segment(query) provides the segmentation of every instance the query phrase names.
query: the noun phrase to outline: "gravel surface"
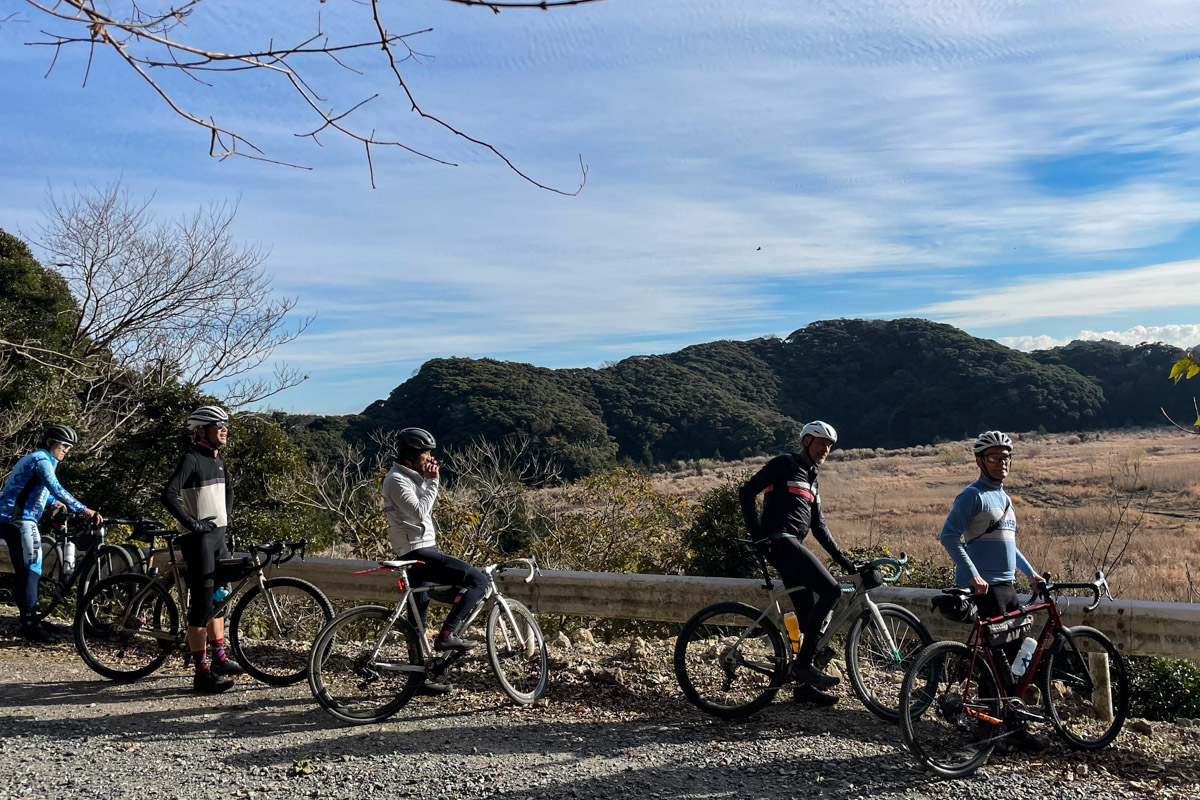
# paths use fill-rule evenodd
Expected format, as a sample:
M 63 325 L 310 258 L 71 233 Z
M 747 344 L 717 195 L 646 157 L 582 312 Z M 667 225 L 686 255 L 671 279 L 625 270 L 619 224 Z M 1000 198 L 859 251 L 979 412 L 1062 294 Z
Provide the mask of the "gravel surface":
M 1197 797 L 1200 788 L 1200 728 L 1155 723 L 1148 735 L 1126 729 L 1111 748 L 1096 754 L 1074 753 L 1055 744 L 1047 755 L 996 757 L 972 779 L 944 782 L 915 771 L 894 727 L 880 722 L 847 696 L 836 709 L 817 711 L 780 699 L 749 721 L 727 724 L 693 710 L 680 696 L 669 670 L 670 642 L 552 648 L 551 686 L 545 702 L 527 709 L 510 705 L 478 657 L 455 678 L 459 689 L 447 697 L 419 697 L 383 724 L 355 727 L 340 725 L 315 705 L 305 684 L 279 690 L 243 677 L 232 691 L 212 698 L 190 692 L 190 670 L 174 657 L 154 676 L 131 685 L 114 684 L 88 671 L 69 644 L 36 648 L 19 643 L 10 617 L 0 619 L 0 699 L 5 713 L 0 738 L 0 798 L 299 797 L 328 798 L 685 798 L 977 798 L 1025 800 L 1051 798 Z

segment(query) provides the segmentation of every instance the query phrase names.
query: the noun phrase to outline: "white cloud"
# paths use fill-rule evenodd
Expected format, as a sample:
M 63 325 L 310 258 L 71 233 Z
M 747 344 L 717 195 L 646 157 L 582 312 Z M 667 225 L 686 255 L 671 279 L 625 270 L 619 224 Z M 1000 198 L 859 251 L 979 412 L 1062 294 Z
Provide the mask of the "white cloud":
M 1075 336 L 1060 338 L 1044 335 L 1032 335 L 1009 337 L 998 337 L 997 341 L 1009 347 L 1027 352 L 1033 350 L 1046 349 L 1062 346 L 1076 340 L 1091 341 L 1109 340 L 1128 345 L 1136 345 L 1146 342 L 1160 342 L 1186 349 L 1191 349 L 1200 343 L 1200 324 L 1178 324 L 1158 326 L 1136 326 L 1126 330 L 1118 331 L 1113 330 L 1103 331 L 1082 330 Z
M 1015 323 L 1047 318 L 1101 316 L 1141 310 L 1198 306 L 1194 287 L 1200 284 L 1200 260 L 1188 260 L 1133 269 L 1097 272 L 1027 281 L 1010 286 L 981 290 L 959 299 L 928 304 L 917 309 L 912 313 L 960 326 L 980 327 Z

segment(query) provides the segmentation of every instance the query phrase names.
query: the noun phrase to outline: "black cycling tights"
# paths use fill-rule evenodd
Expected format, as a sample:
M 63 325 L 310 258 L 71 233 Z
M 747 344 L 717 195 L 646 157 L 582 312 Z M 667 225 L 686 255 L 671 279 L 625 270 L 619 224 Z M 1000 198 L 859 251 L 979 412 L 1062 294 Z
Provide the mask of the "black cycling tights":
M 216 583 L 215 574 L 217 560 L 231 557 L 226 542 L 226 531 L 224 527 L 205 533 L 192 533 L 181 537 L 177 540 L 186 564 L 185 574 L 190 596 L 187 622 L 190 627 L 205 627 L 213 608 L 213 596 Z
M 840 586 L 816 556 L 804 546 L 799 539 L 789 538 L 772 538 L 767 558 L 779 573 L 786 587 L 803 587 L 789 592 L 803 637 L 797 660 L 799 668 L 811 666 L 819 639 L 822 622 L 837 603 L 841 593 Z
M 458 588 L 458 593 L 453 600 L 453 606 L 444 623 L 443 630 L 453 632 L 483 598 L 487 588 L 487 579 L 483 572 L 464 561 L 447 555 L 431 547 L 413 550 L 402 556 L 406 560 L 413 559 L 425 562 L 409 569 L 410 580 L 415 588 L 427 585 L 448 584 Z M 427 618 L 430 597 L 428 591 L 414 595 L 423 624 Z

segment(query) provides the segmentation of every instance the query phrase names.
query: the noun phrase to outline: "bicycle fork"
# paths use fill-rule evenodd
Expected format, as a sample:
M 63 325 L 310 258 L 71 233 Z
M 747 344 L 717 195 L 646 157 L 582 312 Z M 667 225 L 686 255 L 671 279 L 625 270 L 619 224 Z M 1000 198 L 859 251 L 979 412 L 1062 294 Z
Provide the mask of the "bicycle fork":
M 891 630 L 887 627 L 879 610 L 878 606 L 868 594 L 864 594 L 864 599 L 877 629 L 881 631 L 883 640 L 886 646 L 890 651 L 894 659 L 897 664 L 901 663 L 902 659 L 897 646 L 892 636 Z

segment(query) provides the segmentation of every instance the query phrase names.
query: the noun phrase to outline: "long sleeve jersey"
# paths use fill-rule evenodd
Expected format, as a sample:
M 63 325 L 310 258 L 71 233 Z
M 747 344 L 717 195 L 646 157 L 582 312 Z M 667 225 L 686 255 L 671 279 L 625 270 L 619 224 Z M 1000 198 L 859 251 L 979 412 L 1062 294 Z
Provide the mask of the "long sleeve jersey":
M 0 522 L 12 523 L 24 520 L 36 522 L 42 515 L 48 498 L 52 496 L 75 513 L 85 510 L 86 506 L 70 494 L 59 482 L 55 473 L 58 462 L 46 449 L 38 449 L 18 461 L 0 493 Z
M 967 587 L 974 576 L 982 577 L 988 584 L 1013 581 L 1017 567 L 1027 575 L 1033 576 L 1034 569 L 1016 545 L 1017 520 L 1011 502 L 1001 485 L 982 478 L 964 488 L 956 498 L 944 524 L 939 538 L 955 565 L 955 583 L 961 587 Z
M 810 531 L 818 543 L 848 572 L 854 568 L 832 537 L 821 509 L 816 466 L 805 466 L 797 456 L 788 454 L 773 458 L 739 490 L 739 498 L 746 526 L 753 540 L 760 541 L 783 536 L 803 540 Z M 756 507 L 756 496 L 764 493 L 763 513 L 760 521 Z
M 384 479 L 381 488 L 388 527 L 389 540 L 398 555 L 403 555 L 412 550 L 427 547 L 436 547 L 436 531 L 432 516 L 432 510 L 439 491 L 439 481 L 435 478 L 427 479 L 417 472 L 398 463 L 394 463 Z
M 233 491 L 227 481 L 228 477 L 224 459 L 219 456 L 218 451 L 198 442 L 181 459 L 175 471 L 161 493 L 160 498 L 168 510 L 176 519 L 182 532 L 195 531 L 198 521 L 212 516 L 216 528 L 225 528 L 230 521 L 233 504 Z

